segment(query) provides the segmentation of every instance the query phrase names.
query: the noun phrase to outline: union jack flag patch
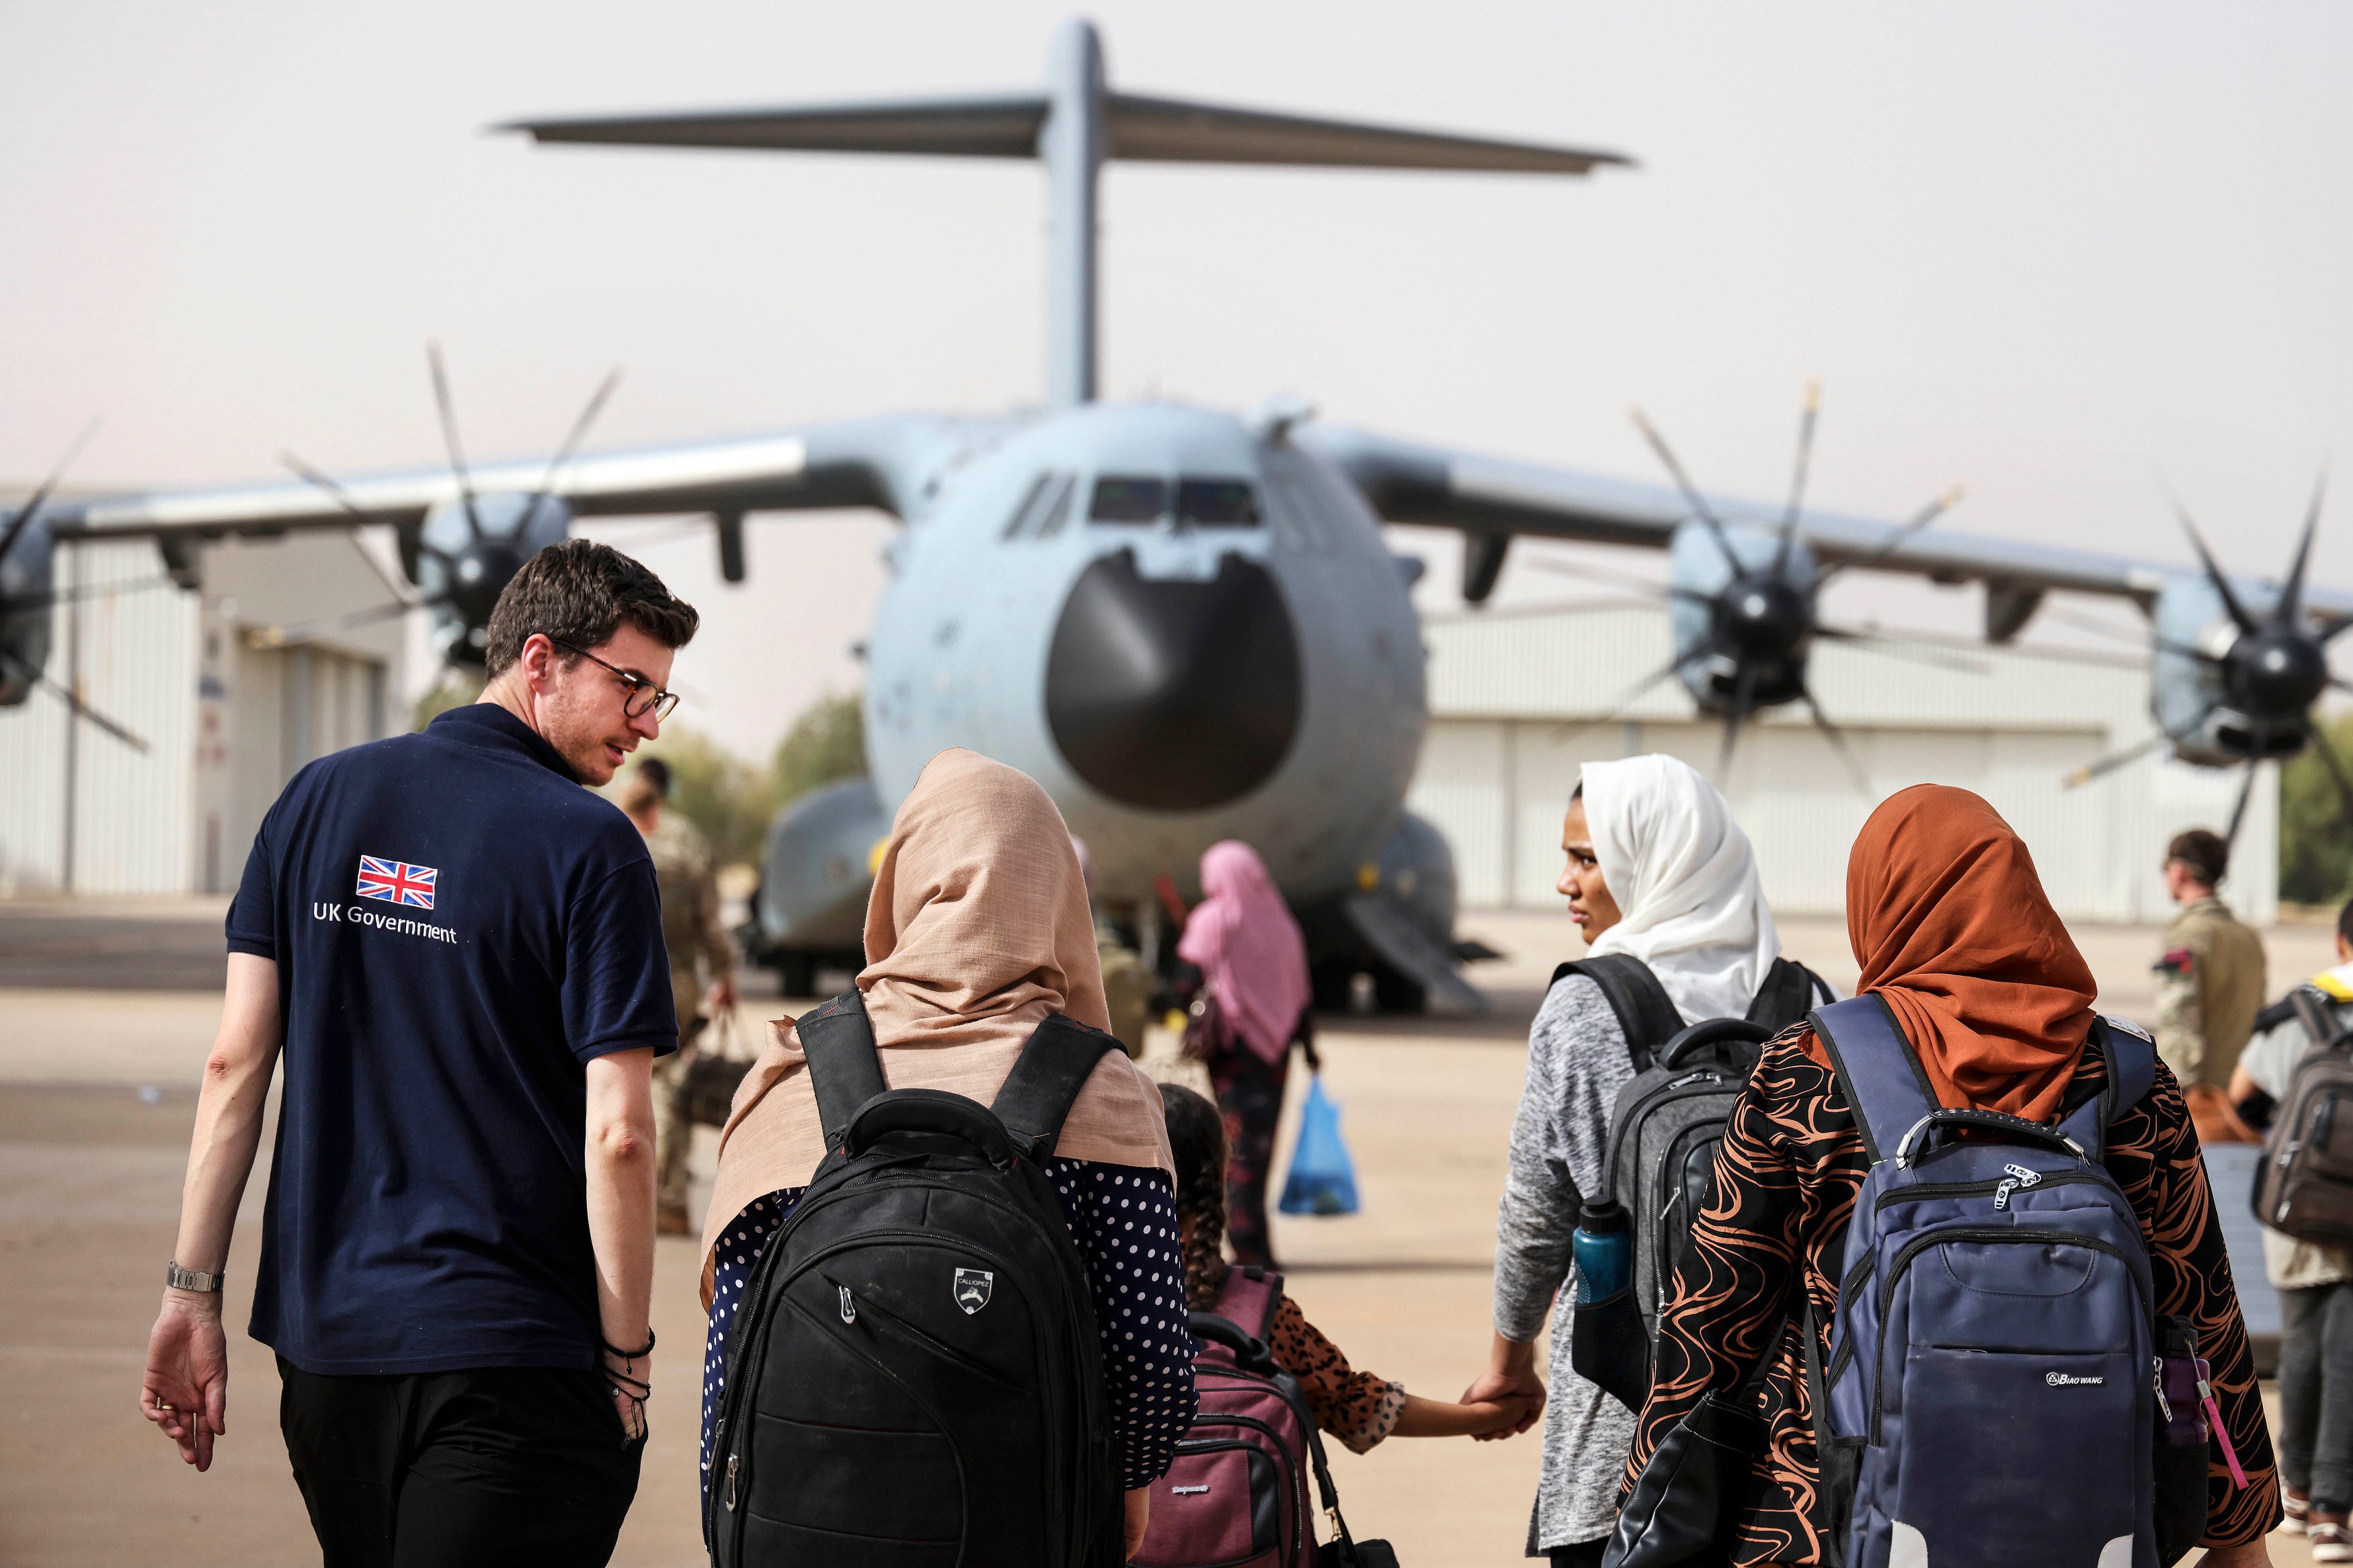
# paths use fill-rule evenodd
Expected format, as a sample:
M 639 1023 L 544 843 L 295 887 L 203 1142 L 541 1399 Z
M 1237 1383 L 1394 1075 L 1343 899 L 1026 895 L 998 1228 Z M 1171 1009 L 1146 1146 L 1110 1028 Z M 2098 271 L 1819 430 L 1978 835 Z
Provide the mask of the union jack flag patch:
M 434 908 L 438 872 L 436 868 L 363 855 L 360 860 L 356 889 L 357 896 L 427 910 Z

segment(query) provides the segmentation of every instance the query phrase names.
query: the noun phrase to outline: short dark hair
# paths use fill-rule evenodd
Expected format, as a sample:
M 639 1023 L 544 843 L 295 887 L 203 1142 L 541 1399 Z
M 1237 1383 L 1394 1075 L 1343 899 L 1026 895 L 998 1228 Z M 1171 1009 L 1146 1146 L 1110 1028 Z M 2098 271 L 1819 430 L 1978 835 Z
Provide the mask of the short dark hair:
M 2221 836 L 2205 829 L 2190 829 L 2176 835 L 2168 844 L 2167 855 L 2168 861 L 2179 861 L 2190 869 L 2200 881 L 2210 888 L 2219 886 L 2227 873 L 2230 847 Z
M 645 756 L 637 761 L 635 771 L 638 776 L 648 781 L 664 799 L 669 798 L 673 792 L 674 775 L 669 764 L 658 756 Z
M 2337 921 L 2337 931 L 2349 945 L 2353 945 L 2353 900 L 2348 900 L 2340 909 Z
M 625 620 L 663 646 L 675 649 L 689 643 L 699 626 L 699 612 L 677 597 L 643 564 L 607 545 L 584 538 L 572 538 L 538 551 L 503 588 L 488 623 L 485 652 L 487 675 L 495 678 L 514 664 L 530 637 L 540 634 L 584 651 L 607 642 Z

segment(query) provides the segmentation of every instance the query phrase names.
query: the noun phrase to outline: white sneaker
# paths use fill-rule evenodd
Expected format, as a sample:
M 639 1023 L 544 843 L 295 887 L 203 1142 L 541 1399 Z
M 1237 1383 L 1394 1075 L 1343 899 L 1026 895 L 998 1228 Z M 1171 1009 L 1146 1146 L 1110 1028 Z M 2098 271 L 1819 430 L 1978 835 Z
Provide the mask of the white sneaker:
M 2349 1533 L 2342 1516 L 2325 1519 L 2313 1519 L 2307 1523 L 2313 1560 L 2316 1563 L 2353 1563 L 2353 1533 Z
M 2308 1497 L 2283 1485 L 2282 1491 L 2284 1519 L 2276 1532 L 2300 1536 L 2306 1533 L 2309 1507 Z

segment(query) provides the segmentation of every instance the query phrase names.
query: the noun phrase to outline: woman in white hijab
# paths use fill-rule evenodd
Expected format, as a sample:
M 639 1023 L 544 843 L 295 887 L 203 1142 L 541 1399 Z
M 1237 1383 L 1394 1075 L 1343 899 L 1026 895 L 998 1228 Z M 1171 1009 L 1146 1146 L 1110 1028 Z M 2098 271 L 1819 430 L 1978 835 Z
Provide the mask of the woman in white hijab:
M 1528 1541 L 1528 1554 L 1582 1568 L 1598 1564 L 1614 1524 L 1620 1480 L 1637 1414 L 1571 1369 L 1571 1240 L 1583 1194 L 1604 1187 L 1609 1115 L 1620 1089 L 1635 1072 L 1626 1026 L 1593 977 L 1574 972 L 1556 976 L 1531 1029 L 1528 1069 L 1512 1137 L 1511 1171 L 1500 1212 L 1491 1366 L 1464 1397 L 1546 1399 L 1533 1344 L 1550 1315 L 1552 1393 L 1545 1413 L 1545 1452 Z M 1586 764 L 1564 821 L 1562 892 L 1592 958 L 1616 953 L 1640 961 L 1683 1024 L 1736 1016 L 1783 1027 L 1831 994 L 1813 975 L 1778 958 L 1780 941 L 1762 892 L 1752 845 L 1711 783 L 1686 763 L 1661 754 Z

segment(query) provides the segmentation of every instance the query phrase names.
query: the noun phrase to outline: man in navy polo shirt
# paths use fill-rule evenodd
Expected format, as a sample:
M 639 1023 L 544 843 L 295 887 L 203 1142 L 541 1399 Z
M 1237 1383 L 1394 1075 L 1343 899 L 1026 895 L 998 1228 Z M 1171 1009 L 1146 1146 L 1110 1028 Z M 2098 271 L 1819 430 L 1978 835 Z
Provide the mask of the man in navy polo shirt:
M 227 1371 L 220 1291 L 237 1207 L 257 1150 L 269 1080 L 282 1049 L 285 1079 L 250 1332 L 279 1353 L 283 1434 L 327 1565 L 604 1564 L 637 1488 L 650 1375 L 654 1150 L 649 1068 L 678 1039 L 654 873 L 643 839 L 619 810 L 581 786 L 603 784 L 676 701 L 662 689 L 699 617 L 640 564 L 603 545 L 575 539 L 533 555 L 502 593 L 487 628 L 488 684 L 481 702 L 443 713 L 423 731 L 334 753 L 299 772 L 264 820 L 227 923 L 230 966 L 223 1024 L 205 1071 L 175 1252 L 149 1352 L 142 1406 L 201 1471 L 225 1426 Z

